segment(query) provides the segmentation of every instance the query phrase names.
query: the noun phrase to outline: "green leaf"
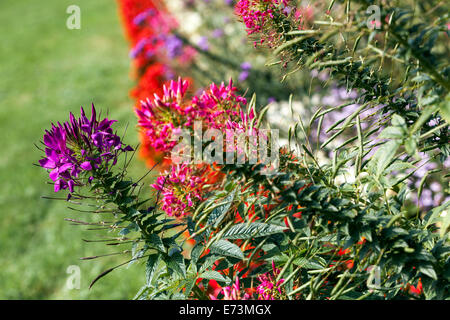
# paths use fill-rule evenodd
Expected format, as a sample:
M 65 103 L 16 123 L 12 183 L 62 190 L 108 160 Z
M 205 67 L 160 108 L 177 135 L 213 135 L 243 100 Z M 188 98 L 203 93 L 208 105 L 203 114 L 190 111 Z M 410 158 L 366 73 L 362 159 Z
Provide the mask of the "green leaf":
M 433 104 L 439 100 L 439 96 L 435 94 L 436 95 L 426 96 L 420 100 L 419 98 L 419 102 L 420 106 L 424 107 L 429 105 Z
M 122 236 L 124 236 L 128 234 L 129 232 L 130 234 L 130 230 L 129 229 L 125 227 L 125 228 L 122 229 L 118 234 Z
M 388 173 L 389 172 L 396 171 L 402 171 L 407 169 L 411 169 L 415 168 L 415 166 L 407 162 L 400 161 L 396 161 L 391 165 L 387 168 Z
M 432 264 L 424 264 L 419 266 L 419 271 L 431 278 L 435 280 L 437 280 L 437 275 L 434 269 Z
M 186 279 L 185 286 L 185 291 L 184 293 L 186 297 L 188 297 L 194 286 L 196 282 L 197 278 L 195 277 L 191 278 Z
M 416 137 L 410 137 L 405 140 L 404 148 L 405 146 L 405 151 L 410 155 L 415 155 L 417 151 L 417 142 L 418 142 Z
M 442 216 L 441 214 L 442 223 L 440 229 L 440 233 L 441 237 L 444 237 L 446 234 L 450 226 L 450 216 L 447 211 L 445 215 L 446 216 Z
M 204 247 L 201 245 L 200 245 L 197 243 L 192 249 L 190 254 L 191 260 L 194 265 L 196 264 L 200 256 L 203 251 Z
M 433 209 L 425 215 L 424 221 L 426 221 L 425 227 L 426 229 L 429 225 L 439 221 L 442 219 L 441 214 L 443 211 L 447 209 L 450 205 L 450 201 L 447 201 L 440 206 Z M 444 218 L 448 216 L 448 214 L 445 214 Z
M 437 106 L 431 106 L 423 109 L 422 113 L 418 120 L 415 122 L 410 132 L 411 135 L 418 131 L 423 125 L 430 117 L 433 113 L 437 111 L 439 107 Z
M 168 267 L 184 278 L 186 277 L 186 269 L 184 259 L 183 257 L 179 252 L 175 253 L 170 257 L 166 257 L 166 262 Z
M 308 259 L 304 257 L 300 257 L 296 259 L 291 262 L 295 265 L 305 269 L 320 270 L 324 268 L 324 266 L 319 263 L 315 261 L 308 260 Z
M 233 257 L 241 259 L 244 259 L 244 256 L 240 248 L 236 245 L 226 240 L 218 240 L 217 242 L 213 243 L 210 247 L 211 252 L 214 253 L 221 255 Z
M 369 170 L 379 178 L 383 173 L 394 157 L 398 148 L 399 148 L 401 142 L 398 140 L 390 140 L 381 146 L 376 152 L 370 161 L 368 166 Z
M 439 108 L 439 112 L 446 122 L 450 124 L 450 92 L 446 97 L 444 101 L 440 103 Z
M 214 280 L 221 282 L 227 283 L 227 284 L 231 282 L 231 281 L 228 277 L 224 277 L 223 275 L 216 271 L 212 270 L 207 270 L 199 275 L 199 278 Z
M 242 223 L 232 226 L 228 231 L 224 233 L 223 238 L 226 239 L 249 239 L 251 238 L 265 236 L 277 233 L 280 233 L 288 229 L 277 225 L 273 225 L 262 223 L 256 222 L 250 224 Z
M 234 189 L 225 199 L 225 203 L 222 205 L 214 209 L 209 216 L 207 224 L 214 227 L 215 229 L 221 223 L 232 204 L 237 189 Z
M 151 282 L 154 274 L 157 269 L 159 264 L 160 258 L 159 254 L 153 254 L 149 256 L 146 263 L 146 271 L 145 269 L 146 277 L 146 281 L 147 285 L 150 285 Z
M 380 139 L 402 139 L 404 135 L 404 131 L 399 127 L 395 127 L 391 126 L 384 129 L 379 136 Z
M 147 239 L 147 244 L 152 247 L 162 252 L 166 252 L 165 247 L 160 237 L 156 234 L 150 234 Z
M 169 248 L 168 253 L 169 256 L 173 256 L 176 253 L 180 253 L 182 252 L 182 248 L 179 246 L 173 246 Z
M 203 257 L 202 256 L 202 260 L 200 270 L 199 272 L 201 273 L 205 271 L 211 267 L 216 263 L 216 261 L 223 257 L 221 256 L 223 255 L 209 254 Z
M 406 121 L 400 116 L 396 114 L 395 113 L 392 117 L 392 122 L 391 120 L 392 125 L 396 127 L 400 127 L 404 129 L 406 129 Z
M 405 229 L 397 227 L 390 227 L 386 229 L 385 230 L 385 236 L 389 238 L 393 238 L 404 235 L 405 236 L 409 234 Z

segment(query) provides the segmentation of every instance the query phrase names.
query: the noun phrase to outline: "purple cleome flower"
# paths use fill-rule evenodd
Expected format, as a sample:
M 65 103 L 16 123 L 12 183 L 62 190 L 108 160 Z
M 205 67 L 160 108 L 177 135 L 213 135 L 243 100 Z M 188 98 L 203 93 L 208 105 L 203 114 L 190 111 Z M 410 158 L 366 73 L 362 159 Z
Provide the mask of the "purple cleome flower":
M 204 36 L 199 39 L 197 44 L 200 49 L 204 51 L 208 51 L 209 49 L 209 45 L 208 38 L 205 36 Z
M 63 124 L 58 122 L 56 127 L 53 123 L 50 131 L 46 130 L 43 139 L 43 144 L 46 146 L 45 151 L 45 157 L 39 161 L 40 166 L 46 169 L 51 170 L 49 176 L 54 182 L 54 191 L 68 189 L 72 193 L 76 185 L 82 185 L 79 177 L 81 173 L 107 168 L 109 162 L 112 161 L 113 166 L 117 161 L 117 156 L 120 151 L 132 151 L 133 149 L 129 146 L 123 147 L 120 137 L 113 133 L 111 126 L 117 120 L 109 120 L 106 118 L 99 122 L 94 105 L 92 105 L 92 112 L 90 120 L 87 118 L 82 107 L 81 110 L 81 117 L 77 120 L 71 112 L 70 115 L 70 121 Z M 87 181 L 92 182 L 92 173 Z
M 224 30 L 219 28 L 218 28 L 214 30 L 213 30 L 212 34 L 213 38 L 220 38 L 224 36 Z
M 169 35 L 166 39 L 165 46 L 166 44 L 167 54 L 170 59 L 173 59 L 181 55 L 183 50 L 183 43 L 181 39 L 174 35 Z
M 245 81 L 249 76 L 249 72 L 247 71 L 242 71 L 239 75 L 238 80 L 241 82 Z
M 247 71 L 251 70 L 252 66 L 250 62 L 243 62 L 240 66 L 243 71 Z

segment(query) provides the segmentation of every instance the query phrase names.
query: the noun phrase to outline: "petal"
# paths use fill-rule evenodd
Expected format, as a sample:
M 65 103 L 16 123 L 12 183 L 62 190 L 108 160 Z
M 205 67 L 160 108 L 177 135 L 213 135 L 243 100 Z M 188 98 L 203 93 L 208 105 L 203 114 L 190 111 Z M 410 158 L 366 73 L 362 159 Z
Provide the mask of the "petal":
M 80 166 L 83 170 L 89 171 L 92 170 L 92 166 L 90 162 L 88 161 L 83 162 Z
M 59 172 L 57 168 L 53 170 L 52 170 L 49 175 L 50 178 L 54 181 L 56 181 L 57 180 L 59 176 Z M 55 192 L 57 192 L 56 190 Z
M 73 180 L 69 180 L 68 183 L 69 190 L 72 194 L 74 191 L 74 182 Z
M 56 165 L 55 162 L 50 159 L 46 158 L 39 160 L 39 163 L 41 167 L 48 169 L 54 169 Z
M 64 172 L 73 167 L 73 164 L 69 163 L 67 163 L 63 164 L 59 169 L 59 172 L 62 172 L 60 173 Z
M 54 187 L 54 192 L 58 192 L 61 188 L 61 180 L 59 180 L 55 182 Z

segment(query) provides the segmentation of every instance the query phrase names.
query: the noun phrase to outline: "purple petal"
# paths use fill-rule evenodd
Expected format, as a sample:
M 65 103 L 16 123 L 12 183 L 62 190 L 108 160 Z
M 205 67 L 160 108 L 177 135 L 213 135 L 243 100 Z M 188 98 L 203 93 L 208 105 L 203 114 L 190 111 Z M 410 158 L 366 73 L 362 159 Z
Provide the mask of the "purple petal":
M 41 167 L 48 169 L 54 169 L 56 166 L 55 162 L 53 160 L 46 158 L 39 160 L 39 163 Z
M 92 170 L 92 166 L 90 162 L 88 161 L 83 162 L 80 166 L 83 169 L 87 171 L 88 171 Z
M 74 182 L 73 180 L 69 180 L 68 183 L 69 190 L 72 194 L 74 191 Z
M 57 167 L 56 169 L 52 170 L 49 175 L 50 178 L 54 181 L 56 181 L 58 179 L 59 175 L 59 172 Z
M 61 180 L 59 180 L 55 182 L 54 187 L 54 192 L 58 192 L 61 188 Z

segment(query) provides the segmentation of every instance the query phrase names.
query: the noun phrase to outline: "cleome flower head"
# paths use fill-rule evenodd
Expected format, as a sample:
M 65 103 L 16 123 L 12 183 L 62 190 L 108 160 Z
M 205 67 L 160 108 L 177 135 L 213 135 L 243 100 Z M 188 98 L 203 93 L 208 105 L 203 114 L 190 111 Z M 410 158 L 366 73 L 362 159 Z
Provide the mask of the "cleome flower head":
M 173 130 L 185 124 L 185 112 L 183 104 L 183 100 L 188 87 L 188 82 L 179 78 L 178 81 L 170 81 L 169 85 L 163 87 L 163 93 L 162 97 L 155 94 L 152 102 L 148 97 L 146 101 L 141 101 L 141 108 L 135 110 L 138 117 L 138 126 L 141 128 L 153 147 L 158 151 L 167 152 L 173 148 L 176 142 L 171 140 Z
M 122 151 L 132 151 L 133 149 L 129 146 L 124 147 L 119 136 L 114 133 L 111 126 L 116 120 L 110 120 L 106 118 L 100 121 L 97 120 L 97 114 L 94 105 L 92 105 L 92 111 L 90 120 L 86 116 L 83 108 L 81 108 L 81 116 L 77 120 L 71 112 L 69 121 L 62 124 L 58 122 L 57 125 L 52 124 L 50 131 L 46 129 L 43 139 L 43 143 L 45 146 L 45 157 L 39 160 L 40 167 L 50 170 L 49 176 L 54 182 L 54 192 L 64 189 L 69 189 L 70 192 L 74 192 L 74 187 L 82 184 L 80 177 L 82 173 L 98 170 L 108 170 L 109 163 L 116 165 L 118 153 Z
M 261 283 L 257 288 L 258 300 L 276 300 L 281 298 L 282 294 L 282 290 L 280 287 L 284 280 L 285 279 L 276 280 L 280 272 L 281 271 L 277 268 L 272 260 L 272 272 L 268 272 L 259 276 L 258 275 L 258 279 Z
M 156 151 L 165 152 L 170 152 L 176 144 L 172 136 L 172 134 L 182 128 L 187 129 L 192 128 L 196 120 L 201 121 L 206 128 L 224 129 L 228 121 L 238 121 L 242 108 L 247 102 L 245 98 L 236 94 L 237 88 L 233 84 L 231 79 L 227 86 L 223 83 L 217 85 L 213 83 L 199 95 L 195 96 L 191 99 L 187 99 L 186 95 L 189 85 L 187 81 L 180 78 L 176 81 L 171 81 L 168 86 L 164 86 L 162 98 L 155 94 L 153 100 L 148 99 L 141 102 L 141 107 L 135 110 L 138 117 L 138 125 L 142 130 L 143 134 L 148 138 L 149 143 Z
M 281 13 L 286 15 L 286 9 L 288 6 L 289 0 L 239 0 L 236 5 L 235 10 L 237 15 L 241 18 L 245 25 L 248 35 L 251 35 L 257 33 L 262 33 L 267 25 L 274 16 L 275 13 Z M 261 43 L 264 41 L 262 38 Z
M 202 195 L 202 188 L 205 184 L 206 180 L 200 172 L 195 172 L 193 168 L 186 164 L 181 164 L 177 165 L 173 165 L 170 170 L 159 176 L 156 183 L 151 186 L 162 193 L 162 202 L 161 209 L 166 212 L 168 216 L 182 217 L 192 212 L 196 203 L 203 200 Z
M 237 276 L 235 282 L 232 286 L 223 288 L 222 291 L 224 295 L 223 300 L 249 300 L 252 298 L 251 297 L 248 293 L 244 293 L 243 297 L 242 294 L 239 279 Z
M 205 122 L 209 128 L 223 129 L 225 127 L 225 123 L 230 120 L 237 120 L 241 113 L 242 107 L 247 104 L 247 100 L 243 97 L 236 94 L 237 88 L 233 86 L 231 78 L 227 86 L 222 82 L 219 86 L 213 83 L 198 96 L 193 97 L 191 105 L 186 110 L 188 113 L 188 122 L 191 123 L 195 120 L 201 120 Z

